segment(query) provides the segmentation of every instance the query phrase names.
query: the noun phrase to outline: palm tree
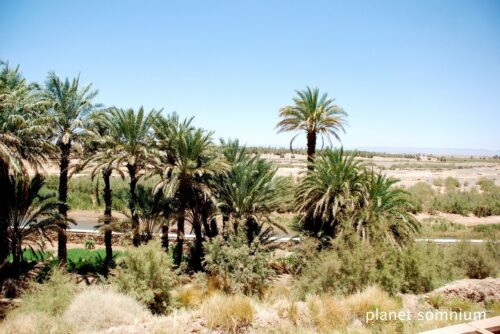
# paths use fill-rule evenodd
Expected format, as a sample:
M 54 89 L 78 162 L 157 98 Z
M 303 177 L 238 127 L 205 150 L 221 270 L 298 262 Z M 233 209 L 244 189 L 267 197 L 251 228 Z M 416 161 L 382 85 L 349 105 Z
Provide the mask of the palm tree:
M 0 62 L 1 67 L 0 74 L 0 189 L 7 189 L 12 186 L 10 175 L 27 175 L 27 166 L 39 169 L 46 160 L 46 157 L 54 152 L 54 147 L 47 138 L 50 133 L 44 106 L 35 91 L 33 85 L 29 85 L 21 75 L 18 67 L 12 70 L 7 63 Z M 7 192 L 0 190 L 0 272 L 5 264 L 9 250 L 9 243 L 7 235 L 9 224 L 7 220 L 9 209 L 7 204 L 9 200 Z
M 303 215 L 298 223 L 301 229 L 319 238 L 325 238 L 334 237 L 340 232 L 342 223 L 356 213 L 367 200 L 366 187 L 366 173 L 362 173 L 363 167 L 355 159 L 355 154 L 345 155 L 342 148 L 334 151 L 328 149 L 314 161 L 314 169 L 307 174 L 301 181 L 297 189 L 295 201 L 296 210 Z
M 277 125 L 278 132 L 293 131 L 304 131 L 307 136 L 307 147 L 308 169 L 312 170 L 313 166 L 312 164 L 316 148 L 317 137 L 326 138 L 332 144 L 331 137 L 341 140 L 337 132 L 341 131 L 345 132 L 344 126 L 346 122 L 345 118 L 347 114 L 343 109 L 333 103 L 334 99 L 329 99 L 326 93 L 320 96 L 318 88 L 311 89 L 307 86 L 306 90 L 300 91 L 296 91 L 298 97 L 294 98 L 294 105 L 281 108 L 279 115 L 282 119 Z M 294 140 L 298 134 L 291 139 L 290 148 L 292 151 L 292 145 Z
M 389 179 L 384 175 L 378 173 L 370 172 L 367 178 L 367 185 L 368 199 L 366 207 L 364 207 L 356 218 L 352 220 L 353 228 L 361 238 L 371 241 L 378 239 L 383 239 L 398 247 L 412 241 L 413 237 L 420 227 L 418 220 L 410 213 L 412 208 L 410 202 L 408 193 L 401 189 L 392 187 L 399 181 L 395 179 Z
M 98 92 L 91 90 L 91 84 L 81 87 L 79 78 L 61 80 L 54 72 L 50 72 L 46 81 L 44 88 L 41 94 L 43 100 L 49 105 L 49 112 L 52 118 L 52 124 L 57 147 L 59 148 L 59 164 L 60 168 L 59 179 L 58 199 L 61 203 L 59 210 L 62 218 L 59 223 L 58 240 L 58 257 L 61 265 L 65 265 L 67 258 L 67 251 L 66 247 L 67 239 L 66 231 L 67 225 L 67 213 L 68 209 L 67 202 L 68 185 L 71 153 L 73 149 L 81 150 L 81 145 L 86 134 L 86 123 L 90 113 L 98 107 L 93 101 Z
M 232 222 L 236 231 L 241 222 L 245 225 L 248 236 L 248 241 L 251 242 L 255 236 L 260 224 L 264 222 L 272 223 L 268 216 L 278 208 L 284 184 L 284 180 L 276 176 L 277 168 L 270 163 L 256 156 L 249 156 L 246 151 L 246 147 L 239 146 L 238 140 L 234 141 L 222 142 L 224 155 L 229 163 L 230 167 L 226 175 L 218 179 L 217 186 L 217 190 L 220 203 L 220 210 L 226 219 Z
M 181 263 L 183 254 L 184 236 L 186 215 L 190 204 L 190 199 L 200 196 L 207 198 L 211 196 L 213 190 L 206 180 L 214 177 L 218 174 L 224 172 L 226 168 L 226 164 L 220 159 L 212 148 L 212 133 L 203 131 L 202 129 L 191 129 L 185 131 L 179 132 L 178 137 L 172 141 L 173 147 L 172 153 L 174 156 L 172 160 L 173 164 L 167 164 L 163 170 L 162 175 L 162 179 L 156 186 L 156 191 L 162 189 L 166 196 L 173 197 L 178 201 L 177 224 L 177 243 L 174 255 L 174 260 L 177 265 Z M 195 221 L 194 232 L 198 234 L 199 228 Z M 197 240 L 196 247 L 201 247 L 202 240 Z
M 113 160 L 117 167 L 125 167 L 128 173 L 130 180 L 130 193 L 129 206 L 133 231 L 133 243 L 136 247 L 140 244 L 139 227 L 139 217 L 136 208 L 136 204 L 138 200 L 136 191 L 137 183 L 144 174 L 146 169 L 151 169 L 159 162 L 158 153 L 153 144 L 152 127 L 158 116 L 161 111 L 157 111 L 153 110 L 147 114 L 142 107 L 136 112 L 132 109 L 121 109 L 113 108 L 104 113 L 100 116 L 102 124 L 108 129 L 108 135 L 105 137 L 108 145 L 112 148 L 112 152 Z
M 11 176 L 10 186 L 4 190 L 8 195 L 8 201 L 6 204 L 8 211 L 7 219 L 9 223 L 9 233 L 14 270 L 17 270 L 22 259 L 22 247 L 25 241 L 30 241 L 29 246 L 31 247 L 44 238 L 48 239 L 46 232 L 57 227 L 55 223 L 59 218 L 58 210 L 60 203 L 56 201 L 55 195 L 50 193 L 42 195 L 40 191 L 44 183 L 44 178 L 37 173 L 31 180 L 27 177 L 22 175 Z M 43 244 L 39 244 L 40 248 L 43 248 Z M 36 238 L 37 234 L 40 237 Z
M 175 165 L 177 154 L 176 155 L 177 140 L 183 136 L 186 131 L 192 131 L 195 129 L 191 124 L 193 118 L 187 119 L 187 118 L 181 121 L 178 114 L 174 112 L 166 117 L 159 116 L 153 126 L 154 130 L 155 146 L 162 154 L 158 156 L 163 160 L 157 167 L 157 173 L 161 175 L 164 172 L 162 168 L 166 165 Z M 161 229 L 161 233 L 162 247 L 168 251 L 169 239 L 168 241 L 169 225 L 167 222 Z M 169 200 L 169 206 L 168 210 L 171 210 L 176 204 Z M 172 175 L 164 175 L 164 179 L 169 179 Z
M 115 149 L 107 140 L 108 130 L 102 120 L 101 113 L 94 113 L 91 118 L 90 126 L 93 135 L 86 144 L 86 152 L 90 155 L 81 165 L 76 167 L 75 172 L 87 168 L 91 168 L 91 179 L 93 180 L 101 174 L 104 185 L 103 192 L 104 205 L 105 205 L 103 217 L 98 218 L 104 231 L 104 240 L 106 253 L 105 262 L 106 268 L 113 262 L 112 245 L 112 226 L 116 221 L 112 215 L 112 198 L 111 177 L 114 172 L 124 179 L 125 175 L 122 169 L 116 164 L 115 157 Z

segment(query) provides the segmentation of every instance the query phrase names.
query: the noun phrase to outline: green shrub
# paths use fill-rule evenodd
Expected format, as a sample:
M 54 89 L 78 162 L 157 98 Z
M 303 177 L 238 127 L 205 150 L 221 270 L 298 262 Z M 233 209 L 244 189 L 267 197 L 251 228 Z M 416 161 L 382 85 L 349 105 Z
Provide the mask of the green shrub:
M 482 192 L 491 192 L 495 190 L 496 190 L 495 180 L 484 178 L 480 178 L 476 183 L 480 188 Z
M 237 234 L 231 234 L 226 240 L 220 236 L 204 244 L 205 252 L 204 266 L 208 273 L 213 284 L 218 288 L 227 293 L 234 293 L 239 292 L 248 295 L 256 294 L 261 295 L 268 284 L 268 280 L 272 273 L 269 261 L 268 262 L 269 255 L 258 242 L 248 244 L 246 235 L 243 231 Z
M 457 266 L 463 269 L 468 278 L 481 279 L 492 276 L 496 276 L 496 269 L 498 264 L 492 256 L 488 248 L 481 245 L 476 245 L 466 242 L 461 242 L 454 248 L 454 261 Z
M 148 306 L 153 313 L 165 313 L 169 310 L 170 302 L 170 291 L 176 282 L 176 277 L 172 268 L 172 264 L 171 259 L 168 255 L 161 247 L 159 242 L 155 241 L 151 241 L 146 245 L 134 248 L 130 248 L 126 251 L 125 255 L 118 259 L 118 263 L 117 267 L 113 272 L 110 282 L 123 292 L 131 295 Z
M 460 187 L 460 184 L 458 180 L 454 178 L 449 176 L 444 181 L 444 185 L 446 189 L 447 192 L 455 191 L 456 189 Z
M 435 192 L 429 184 L 425 182 L 419 182 L 407 189 L 411 196 L 411 201 L 413 208 L 413 213 L 425 211 L 429 209 L 432 199 L 435 195 Z

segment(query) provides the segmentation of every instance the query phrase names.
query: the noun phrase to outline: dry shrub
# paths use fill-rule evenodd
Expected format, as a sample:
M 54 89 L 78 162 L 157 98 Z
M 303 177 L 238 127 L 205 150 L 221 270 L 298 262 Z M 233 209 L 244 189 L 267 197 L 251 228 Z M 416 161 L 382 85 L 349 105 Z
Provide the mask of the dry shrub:
M 391 298 L 388 294 L 375 285 L 362 291 L 346 297 L 345 301 L 350 310 L 351 314 L 361 321 L 365 323 L 367 312 L 374 312 L 378 309 L 378 312 L 385 312 L 398 311 L 399 308 L 395 300 Z M 376 321 L 372 321 L 371 323 L 376 323 Z
M 184 307 L 188 308 L 197 306 L 204 300 L 207 294 L 207 290 L 198 284 L 186 284 L 173 291 L 172 296 L 174 300 L 176 305 L 180 307 Z
M 64 314 L 63 319 L 68 323 L 70 323 L 81 331 L 93 332 L 114 326 L 134 324 L 138 322 L 143 322 L 150 319 L 151 315 L 144 306 L 131 297 L 115 292 L 108 288 L 100 287 L 93 287 L 83 291 L 77 295 Z
M 247 297 L 239 295 L 227 295 L 215 294 L 204 302 L 201 307 L 201 313 L 207 324 L 207 327 L 211 329 L 218 328 L 225 330 L 234 332 L 243 327 L 250 325 L 252 323 L 255 311 L 250 299 Z
M 72 327 L 68 324 L 64 322 L 57 316 L 52 316 L 44 312 L 33 311 L 29 313 L 18 313 L 14 316 L 8 316 L 0 326 L 0 333 L 9 334 L 44 334 L 48 333 L 53 334 L 66 334 L 74 332 Z
M 30 287 L 22 296 L 22 301 L 20 307 L 15 310 L 15 313 L 20 313 L 24 314 L 38 312 L 44 312 L 51 316 L 62 314 L 72 300 L 77 289 L 77 286 L 71 280 L 70 276 L 58 267 L 55 267 L 52 271 L 49 279 L 42 284 L 33 283 Z
M 329 333 L 334 329 L 340 329 L 346 327 L 351 319 L 349 308 L 344 302 L 334 298 L 334 297 L 327 295 L 312 295 L 307 297 L 307 302 L 310 312 L 311 317 L 318 331 L 321 332 Z

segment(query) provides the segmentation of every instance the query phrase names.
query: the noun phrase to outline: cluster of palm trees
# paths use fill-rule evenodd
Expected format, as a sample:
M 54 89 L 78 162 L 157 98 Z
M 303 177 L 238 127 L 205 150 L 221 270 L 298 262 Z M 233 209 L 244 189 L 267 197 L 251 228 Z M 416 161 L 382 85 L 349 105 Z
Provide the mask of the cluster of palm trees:
M 23 236 L 32 236 L 34 232 L 58 231 L 58 259 L 63 266 L 67 261 L 66 230 L 69 224 L 67 199 L 69 178 L 77 171 L 87 170 L 93 179 L 102 178 L 105 209 L 101 220 L 106 248 L 106 264 L 112 261 L 112 232 L 117 222 L 112 213 L 111 177 L 125 178 L 129 181 L 128 226 L 133 244 L 137 246 L 151 239 L 153 233 L 161 232 L 163 246 L 167 249 L 170 222 L 176 222 L 177 237 L 174 253 L 174 262 L 179 265 L 183 258 L 185 226 L 189 222 L 196 236 L 191 258 L 193 269 L 202 269 L 203 240 L 231 230 L 245 229 L 249 241 L 269 232 L 262 224 L 273 222 L 268 218 L 279 206 L 282 194 L 289 188 L 285 180 L 276 176 L 276 166 L 249 152 L 234 139 L 214 144 L 213 133 L 194 126 L 191 119 L 180 119 L 176 113 L 164 116 L 160 110 L 106 108 L 94 102 L 97 94 L 90 85 L 81 85 L 79 78 L 62 80 L 51 72 L 43 85 L 27 83 L 18 70 L 3 62 L 0 74 L 0 190 L 0 265 L 4 266 L 10 252 L 20 261 Z M 278 124 L 280 131 L 305 131 L 307 135 L 308 171 L 298 187 L 296 209 L 302 216 L 302 227 L 319 236 L 334 236 L 340 232 L 339 226 L 347 221 L 363 235 L 368 235 L 371 228 L 387 221 L 385 233 L 398 242 L 416 226 L 405 212 L 406 204 L 403 194 L 391 188 L 393 182 L 359 167 L 352 157 L 345 157 L 342 151 L 327 150 L 315 160 L 316 138 L 339 139 L 338 132 L 344 130 L 346 113 L 324 94 L 320 96 L 318 89 L 308 89 L 298 92 L 293 105 L 285 107 L 279 112 L 283 120 Z M 57 196 L 39 194 L 44 180 L 38 173 L 49 160 L 59 161 L 59 185 Z M 146 188 L 140 179 L 155 179 L 154 187 Z M 35 178 L 29 178 L 29 169 L 34 170 Z

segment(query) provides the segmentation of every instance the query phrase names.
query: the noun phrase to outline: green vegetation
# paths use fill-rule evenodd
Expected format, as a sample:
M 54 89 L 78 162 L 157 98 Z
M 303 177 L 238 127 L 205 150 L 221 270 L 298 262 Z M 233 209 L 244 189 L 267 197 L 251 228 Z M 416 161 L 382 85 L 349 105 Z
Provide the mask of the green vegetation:
M 424 182 L 420 182 L 407 189 L 410 194 L 414 212 L 427 212 L 431 213 L 437 211 L 449 213 L 465 215 L 472 214 L 481 217 L 500 214 L 500 187 L 490 187 L 486 186 L 487 191 L 478 192 L 477 190 L 465 191 L 458 191 L 457 186 L 457 181 L 450 177 L 446 186 L 447 191 L 444 193 L 439 193 L 432 189 L 430 185 Z

